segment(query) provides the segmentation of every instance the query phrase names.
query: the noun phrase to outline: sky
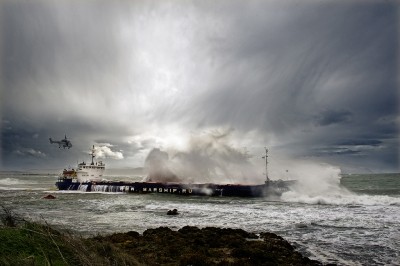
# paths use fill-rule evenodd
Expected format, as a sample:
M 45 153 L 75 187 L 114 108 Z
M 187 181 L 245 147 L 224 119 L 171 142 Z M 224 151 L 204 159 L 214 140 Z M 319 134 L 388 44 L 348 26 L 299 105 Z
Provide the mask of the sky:
M 291 160 L 318 163 L 336 167 L 347 173 L 400 172 L 399 145 L 399 3 L 394 1 L 323 1 L 255 0 L 189 1 L 177 0 L 155 1 L 103 1 L 47 0 L 15 1 L 5 0 L 0 2 L 0 170 L 60 169 L 76 165 L 76 161 L 89 160 L 88 151 L 94 144 L 99 158 L 106 162 L 107 168 L 131 168 L 144 166 L 148 154 L 154 149 L 173 155 L 193 152 L 210 147 L 204 155 L 212 157 L 216 149 L 224 149 L 218 156 L 227 160 L 224 152 L 240 153 L 243 160 L 259 161 L 267 146 L 273 168 L 289 169 Z M 49 138 L 62 139 L 66 134 L 73 144 L 72 149 L 59 149 L 57 144 L 49 144 Z

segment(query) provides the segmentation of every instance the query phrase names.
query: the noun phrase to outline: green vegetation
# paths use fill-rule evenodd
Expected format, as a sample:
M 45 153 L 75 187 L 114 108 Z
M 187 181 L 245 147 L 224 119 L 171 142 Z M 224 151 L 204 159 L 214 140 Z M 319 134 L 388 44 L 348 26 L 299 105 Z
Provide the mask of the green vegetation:
M 4 213 L 0 214 L 0 218 L 3 224 L 0 228 L 0 265 L 172 265 L 309 265 L 320 265 L 320 263 L 304 257 L 282 238 L 272 233 L 262 233 L 258 235 L 239 229 L 225 229 L 209 227 L 201 229 L 194 227 L 186 226 L 177 231 L 164 227 L 146 230 L 142 235 L 136 232 L 118 233 L 107 236 L 98 236 L 91 238 L 80 237 L 67 232 L 55 230 L 48 225 L 29 222 L 19 218 L 3 206 Z
M 3 225 L 0 228 L 0 265 L 140 265 L 135 258 L 127 254 L 123 250 L 119 250 L 109 243 L 95 241 L 74 235 L 67 232 L 63 232 L 52 229 L 48 224 L 44 225 L 27 221 L 18 217 L 6 208 L 2 207 L 4 212 L 0 215 L 0 219 Z

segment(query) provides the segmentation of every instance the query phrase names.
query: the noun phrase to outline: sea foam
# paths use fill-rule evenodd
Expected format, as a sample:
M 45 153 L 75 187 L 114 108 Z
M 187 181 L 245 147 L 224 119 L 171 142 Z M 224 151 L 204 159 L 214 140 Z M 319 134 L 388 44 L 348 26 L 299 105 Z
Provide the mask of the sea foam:
M 281 200 L 285 202 L 295 202 L 309 204 L 332 205 L 360 205 L 369 206 L 380 205 L 378 206 L 393 205 L 400 206 L 400 198 L 383 195 L 369 195 L 347 194 L 339 194 L 309 195 L 300 193 L 296 191 L 288 191 L 281 196 Z
M 295 178 L 298 182 L 290 190 L 281 196 L 281 200 L 284 202 L 295 202 L 308 204 L 333 205 L 363 205 L 367 206 L 380 205 L 400 205 L 400 198 L 386 195 L 379 195 L 357 194 L 348 190 L 340 184 L 341 172 L 339 168 L 331 165 L 312 162 L 300 161 L 296 167 L 296 171 Z
M 26 180 L 26 181 L 14 178 L 2 178 L 4 179 L 0 179 L 0 185 L 15 185 L 28 184 L 37 183 L 36 181 L 28 180 L 30 181 Z

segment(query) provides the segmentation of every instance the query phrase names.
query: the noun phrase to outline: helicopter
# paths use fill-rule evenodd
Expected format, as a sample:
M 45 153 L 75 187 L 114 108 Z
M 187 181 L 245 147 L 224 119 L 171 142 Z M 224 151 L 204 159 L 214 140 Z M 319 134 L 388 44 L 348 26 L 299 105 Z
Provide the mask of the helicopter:
M 70 140 L 68 140 L 66 135 L 65 134 L 65 138 L 59 141 L 56 140 L 52 140 L 51 136 L 49 139 L 51 144 L 55 143 L 59 144 L 59 148 L 63 147 L 64 149 L 66 148 L 70 149 L 72 146 L 72 144 Z

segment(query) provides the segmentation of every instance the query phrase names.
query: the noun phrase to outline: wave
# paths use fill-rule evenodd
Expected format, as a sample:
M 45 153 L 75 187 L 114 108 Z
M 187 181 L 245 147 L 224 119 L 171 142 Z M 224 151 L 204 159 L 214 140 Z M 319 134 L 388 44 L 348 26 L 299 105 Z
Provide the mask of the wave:
M 22 180 L 14 178 L 3 178 L 5 179 L 0 179 L 0 185 L 15 185 L 32 184 L 37 184 L 37 182 L 36 181 L 28 180 Z
M 46 190 L 42 192 L 44 192 L 48 193 L 63 194 L 85 194 L 89 193 L 87 191 L 77 190 Z M 110 195 L 127 194 L 124 192 L 109 192 L 95 191 L 91 191 L 90 194 L 101 194 Z
M 349 193 L 342 193 L 344 194 L 335 193 L 320 195 L 309 195 L 300 193 L 296 191 L 288 191 L 281 196 L 281 200 L 285 202 L 300 203 L 318 205 L 353 205 L 372 206 L 377 205 L 382 206 L 386 206 L 393 205 L 400 206 L 400 198 L 384 195 L 360 195 Z
M 6 187 L 0 186 L 0 190 L 7 191 L 40 191 L 44 189 L 45 188 L 37 188 L 21 187 L 16 188 L 14 187 Z
M 0 190 L 26 190 L 23 188 L 13 188 L 0 186 Z
M 281 196 L 281 201 L 286 202 L 300 203 L 318 205 L 332 205 L 367 206 L 379 205 L 380 206 L 386 206 L 393 205 L 400 206 L 400 196 L 397 194 L 386 195 L 368 194 L 357 194 L 341 185 L 341 173 L 340 169 L 334 166 L 323 164 L 313 164 L 309 162 L 304 162 L 298 166 L 297 176 L 296 177 L 297 183 L 290 188 L 292 189 Z

